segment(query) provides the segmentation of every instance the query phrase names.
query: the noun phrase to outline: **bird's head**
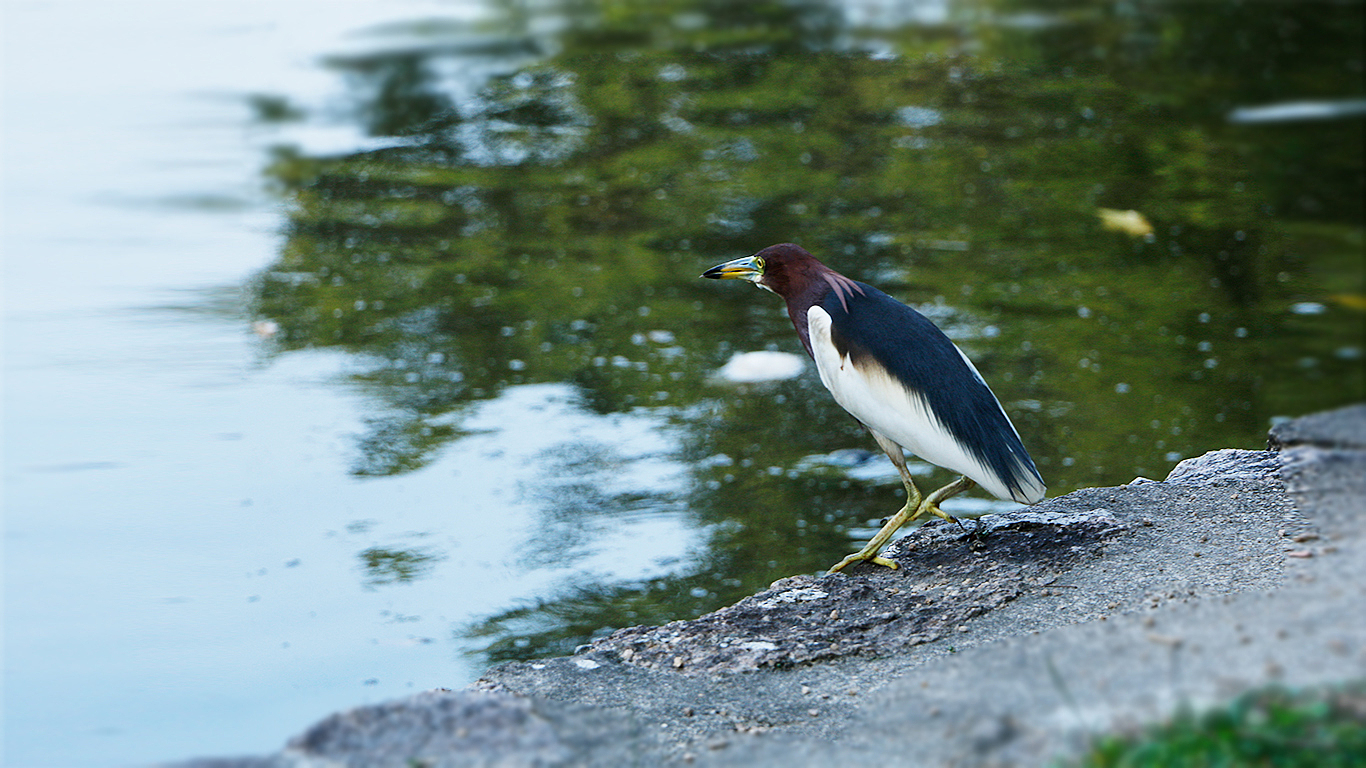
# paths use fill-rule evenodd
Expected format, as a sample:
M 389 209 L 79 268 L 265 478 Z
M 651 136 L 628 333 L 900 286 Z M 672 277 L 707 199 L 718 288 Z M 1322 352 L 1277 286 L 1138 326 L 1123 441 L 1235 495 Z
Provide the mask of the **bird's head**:
M 757 286 L 787 298 L 800 292 L 822 273 L 831 271 L 800 246 L 786 243 L 768 247 L 752 255 L 735 259 L 713 267 L 702 274 L 703 278 L 720 279 L 743 279 L 751 281 Z

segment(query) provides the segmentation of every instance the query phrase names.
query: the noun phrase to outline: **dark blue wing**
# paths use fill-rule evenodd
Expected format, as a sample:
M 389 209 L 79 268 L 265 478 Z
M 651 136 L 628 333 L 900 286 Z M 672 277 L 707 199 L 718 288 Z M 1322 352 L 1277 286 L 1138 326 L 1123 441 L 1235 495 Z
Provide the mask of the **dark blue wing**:
M 873 287 L 858 282 L 861 292 L 828 293 L 820 305 L 831 316 L 832 338 L 838 351 L 860 365 L 871 360 L 887 371 L 904 386 L 923 397 L 933 415 L 968 452 L 992 470 L 1014 494 L 1027 486 L 1043 486 L 1041 477 L 994 394 L 964 358 L 952 341 L 925 316 Z

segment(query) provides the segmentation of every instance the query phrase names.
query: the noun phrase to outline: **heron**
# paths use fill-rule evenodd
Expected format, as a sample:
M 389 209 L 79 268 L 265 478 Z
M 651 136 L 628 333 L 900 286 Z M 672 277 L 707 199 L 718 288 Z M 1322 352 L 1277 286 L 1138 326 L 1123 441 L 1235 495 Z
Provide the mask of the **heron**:
M 1000 498 L 1031 505 L 1044 499 L 1046 486 L 1009 417 L 970 359 L 925 316 L 874 287 L 839 274 L 796 244 L 784 243 L 712 267 L 701 275 L 707 279 L 744 279 L 782 298 L 806 353 L 814 360 L 821 381 L 836 401 L 869 431 L 898 470 L 907 495 L 906 502 L 859 551 L 849 555 L 830 569 L 831 574 L 861 560 L 895 569 L 898 563 L 878 554 L 902 526 L 931 516 L 957 522 L 938 505 L 954 495 L 978 486 Z M 957 480 L 922 496 L 907 468 L 906 452 L 961 475 Z

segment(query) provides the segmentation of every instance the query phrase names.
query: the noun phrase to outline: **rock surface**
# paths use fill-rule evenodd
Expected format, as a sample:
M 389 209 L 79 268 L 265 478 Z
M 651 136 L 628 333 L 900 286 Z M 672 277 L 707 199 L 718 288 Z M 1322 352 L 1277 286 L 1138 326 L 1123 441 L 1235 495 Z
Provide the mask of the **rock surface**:
M 190 761 L 181 768 L 278 768 L 308 766 L 828 765 L 850 761 L 904 762 L 920 765 L 1036 765 L 1083 750 L 1091 734 L 1153 723 L 1182 705 L 1205 706 L 1269 682 L 1297 686 L 1366 678 L 1366 405 L 1281 423 L 1270 434 L 1271 451 L 1221 450 L 1180 463 L 1163 483 L 1140 479 L 1121 487 L 1081 490 L 1014 513 L 987 516 L 963 526 L 929 523 L 888 547 L 899 570 L 862 566 L 829 577 L 790 577 L 739 603 L 691 621 L 619 630 L 571 657 L 500 665 L 466 691 L 439 691 L 331 716 L 270 757 Z
M 854 655 L 889 655 L 945 637 L 968 621 L 996 609 L 1019 597 L 1030 585 L 1053 577 L 1079 559 L 1098 556 L 1105 541 L 1128 526 L 1102 508 L 1080 513 L 1022 512 L 1008 516 L 988 515 L 959 527 L 937 520 L 919 533 L 912 551 L 903 546 L 891 554 L 904 565 L 899 572 L 867 567 L 860 578 L 797 576 L 776 581 L 770 589 L 695 620 L 674 622 L 662 627 L 636 627 L 620 630 L 590 646 L 588 652 L 650 669 L 672 669 L 687 675 L 742 672 L 763 668 L 778 668 Z

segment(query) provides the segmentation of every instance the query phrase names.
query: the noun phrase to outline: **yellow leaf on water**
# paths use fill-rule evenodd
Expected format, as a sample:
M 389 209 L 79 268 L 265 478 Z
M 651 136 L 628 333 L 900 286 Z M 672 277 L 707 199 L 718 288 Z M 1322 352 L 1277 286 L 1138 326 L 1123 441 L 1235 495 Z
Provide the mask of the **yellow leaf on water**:
M 1366 294 L 1352 293 L 1344 293 L 1340 294 L 1335 294 L 1327 297 L 1332 301 L 1341 305 L 1347 308 L 1362 311 L 1366 311 Z
M 1123 232 L 1134 237 L 1142 237 L 1155 233 L 1152 225 L 1142 214 L 1135 210 L 1121 210 L 1105 208 L 1098 208 L 1097 213 L 1104 228 L 1113 231 Z

